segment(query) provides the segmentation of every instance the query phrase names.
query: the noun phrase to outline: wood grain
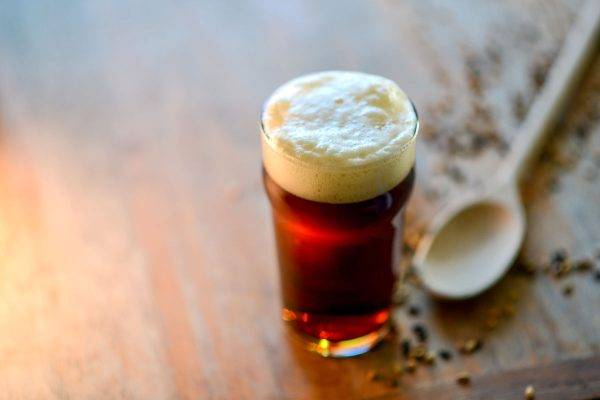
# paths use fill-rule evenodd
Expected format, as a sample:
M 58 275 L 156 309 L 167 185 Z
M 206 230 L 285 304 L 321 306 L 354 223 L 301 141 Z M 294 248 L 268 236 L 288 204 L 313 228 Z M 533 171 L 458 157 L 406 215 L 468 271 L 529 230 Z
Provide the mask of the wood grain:
M 419 390 L 404 389 L 372 399 L 382 400 L 387 399 L 437 399 L 441 400 L 450 399 L 492 399 L 503 400 L 524 398 L 525 389 L 529 386 L 533 386 L 535 393 L 535 398 L 560 400 L 565 399 L 596 399 L 600 388 L 600 373 L 598 356 L 593 358 L 580 359 L 558 362 L 553 364 L 489 374 L 481 377 L 475 377 L 472 384 L 461 386 L 454 384 L 435 384 Z
M 399 350 L 389 341 L 364 357 L 342 360 L 324 359 L 304 351 L 287 334 L 279 318 L 279 292 L 268 204 L 261 185 L 258 115 L 262 102 L 279 83 L 305 72 L 326 69 L 352 69 L 381 74 L 398 81 L 416 103 L 424 128 L 418 151 L 418 184 L 408 212 L 408 232 L 417 231 L 439 206 L 492 173 L 503 153 L 490 148 L 475 156 L 456 155 L 439 144 L 463 133 L 475 103 L 487 109 L 494 127 L 508 143 L 520 122 L 513 105 L 518 97 L 526 107 L 537 91 L 535 72 L 541 60 L 551 62 L 582 2 L 574 0 L 482 2 L 474 0 L 446 1 L 321 1 L 228 1 L 178 2 L 119 0 L 74 2 L 42 0 L 34 2 L 0 1 L 0 369 L 0 399 L 339 399 L 388 398 L 410 394 L 462 393 L 466 399 L 485 395 L 488 386 L 498 398 L 511 398 L 528 378 L 539 382 L 542 398 L 598 397 L 598 355 L 600 351 L 600 286 L 586 274 L 574 274 L 558 282 L 544 275 L 532 277 L 515 270 L 491 291 L 469 302 L 442 304 L 413 288 L 409 302 L 421 306 L 433 349 L 454 347 L 457 341 L 476 336 L 485 338 L 482 351 L 406 375 L 397 389 L 365 378 L 369 370 L 388 368 Z M 600 61 L 598 57 L 549 148 L 570 160 L 563 166 L 541 163 L 524 189 L 530 225 L 522 259 L 543 259 L 559 246 L 578 259 L 600 250 L 600 183 L 592 176 L 600 163 Z M 504 302 L 516 290 L 515 314 L 489 333 L 482 328 L 488 308 Z M 474 374 L 473 391 L 453 387 L 456 373 L 465 369 Z M 400 307 L 393 316 L 406 336 L 415 320 Z M 440 168 L 449 161 L 462 170 L 465 182 L 457 183 Z M 560 290 L 567 281 L 576 284 L 573 296 L 565 299 Z M 437 133 L 438 140 L 427 139 L 426 131 Z M 560 380 L 570 371 L 571 383 Z

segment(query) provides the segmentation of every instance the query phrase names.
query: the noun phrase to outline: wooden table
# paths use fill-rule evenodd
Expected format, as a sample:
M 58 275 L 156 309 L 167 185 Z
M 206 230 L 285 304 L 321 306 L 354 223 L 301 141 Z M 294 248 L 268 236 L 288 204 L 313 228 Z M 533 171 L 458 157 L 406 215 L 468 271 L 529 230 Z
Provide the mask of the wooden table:
M 430 348 L 454 348 L 455 341 L 481 336 L 485 343 L 481 351 L 402 376 L 398 387 L 367 378 L 368 372 L 384 370 L 397 358 L 398 347 L 390 341 L 364 357 L 342 360 L 324 359 L 304 351 L 289 339 L 279 319 L 277 275 L 268 203 L 261 187 L 258 115 L 263 100 L 281 82 L 308 71 L 337 68 L 369 71 L 395 79 L 416 101 L 423 125 L 418 157 L 418 184 L 408 211 L 408 231 L 413 236 L 439 206 L 492 173 L 543 78 L 544 67 L 551 63 L 582 1 L 390 1 L 154 1 L 102 0 L 77 2 L 4 0 L 0 8 L 0 399 L 270 399 L 521 398 L 525 385 L 533 383 L 541 400 L 600 397 L 600 285 L 587 273 L 574 273 L 559 281 L 539 272 L 533 278 L 517 269 L 487 294 L 466 303 L 440 304 L 413 287 L 409 303 L 421 306 L 423 314 L 415 319 L 398 307 L 394 316 L 406 336 L 415 321 L 423 321 L 430 331 Z M 551 143 L 552 162 L 542 163 L 525 189 L 530 227 L 522 259 L 537 262 L 561 246 L 575 259 L 592 256 L 600 248 L 600 61 L 598 57 L 575 102 Z M 494 331 L 483 329 L 490 308 L 512 302 L 517 315 L 501 319 Z M 487 136 L 482 150 L 463 151 L 473 134 Z M 453 380 L 462 369 L 472 373 L 472 387 L 458 387 Z M 570 298 L 560 292 L 568 281 L 576 288 Z

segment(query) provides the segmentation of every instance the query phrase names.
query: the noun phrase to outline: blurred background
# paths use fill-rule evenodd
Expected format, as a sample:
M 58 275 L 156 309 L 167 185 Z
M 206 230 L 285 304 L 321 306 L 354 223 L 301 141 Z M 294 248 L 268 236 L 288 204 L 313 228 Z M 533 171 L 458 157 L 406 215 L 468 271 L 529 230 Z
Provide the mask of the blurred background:
M 418 184 L 410 203 L 407 224 L 408 248 L 438 207 L 488 178 L 506 152 L 583 2 L 578 0 L 375 0 L 87 1 L 0 1 L 0 356 L 0 398 L 46 399 L 89 398 L 188 398 L 241 399 L 395 398 L 410 393 L 444 393 L 452 397 L 454 375 L 463 368 L 497 383 L 500 393 L 512 393 L 516 371 L 573 359 L 587 359 L 588 382 L 600 382 L 600 294 L 591 272 L 558 280 L 517 267 L 496 288 L 473 301 L 451 305 L 436 303 L 413 286 L 410 301 L 423 307 L 433 345 L 448 346 L 465 337 L 485 335 L 485 348 L 471 357 L 419 372 L 395 388 L 365 379 L 367 372 L 389 362 L 396 350 L 387 344 L 363 358 L 325 361 L 294 346 L 280 324 L 278 282 L 268 203 L 262 189 L 258 118 L 262 103 L 276 86 L 300 74 L 327 69 L 361 70 L 394 79 L 415 102 L 422 122 L 417 163 Z M 540 266 L 562 249 L 574 260 L 600 258 L 600 62 L 598 56 L 525 189 L 530 227 L 520 262 Z M 515 316 L 490 333 L 482 325 L 487 309 L 514 296 Z M 411 324 L 401 308 L 395 317 L 401 326 Z M 569 300 L 561 293 L 567 283 L 577 289 Z M 553 385 L 552 374 L 544 373 L 546 385 Z M 474 382 L 472 394 L 483 391 Z

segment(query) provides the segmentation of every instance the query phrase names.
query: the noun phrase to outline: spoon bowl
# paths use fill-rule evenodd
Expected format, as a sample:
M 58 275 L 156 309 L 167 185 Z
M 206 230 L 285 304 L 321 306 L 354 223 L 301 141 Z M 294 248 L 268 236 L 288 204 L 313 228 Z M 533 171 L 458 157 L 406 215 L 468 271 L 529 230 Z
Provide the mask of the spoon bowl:
M 523 210 L 516 191 L 512 190 L 498 195 L 488 196 L 463 203 L 459 206 L 446 212 L 435 221 L 430 232 L 424 236 L 415 255 L 415 266 L 426 288 L 436 296 L 449 299 L 462 299 L 474 296 L 490 287 L 510 268 L 519 249 L 525 232 L 526 222 Z

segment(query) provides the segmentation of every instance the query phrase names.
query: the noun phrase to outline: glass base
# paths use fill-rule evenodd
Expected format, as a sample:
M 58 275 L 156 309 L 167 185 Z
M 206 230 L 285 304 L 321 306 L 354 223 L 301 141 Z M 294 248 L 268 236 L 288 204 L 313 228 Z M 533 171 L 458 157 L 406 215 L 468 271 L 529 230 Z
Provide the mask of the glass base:
M 319 354 L 324 357 L 333 357 L 338 358 L 355 356 L 366 353 L 386 337 L 390 330 L 387 319 L 388 311 L 385 312 L 385 322 L 378 325 L 376 329 L 372 331 L 357 337 L 340 340 L 335 340 L 324 338 L 315 337 L 305 333 L 300 330 L 295 321 L 289 319 L 289 315 L 290 311 L 284 309 L 283 318 L 292 334 L 294 338 L 298 340 L 308 350 Z

